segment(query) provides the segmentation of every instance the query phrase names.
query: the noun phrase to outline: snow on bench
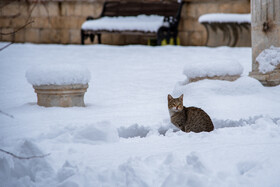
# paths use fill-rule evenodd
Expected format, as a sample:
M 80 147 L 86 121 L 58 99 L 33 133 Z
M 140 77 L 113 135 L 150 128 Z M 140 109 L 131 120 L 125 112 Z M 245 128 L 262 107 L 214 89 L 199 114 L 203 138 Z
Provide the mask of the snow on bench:
M 269 48 L 264 50 L 260 53 L 256 59 L 256 60 L 259 64 L 259 71 L 263 73 L 267 73 L 273 71 L 280 63 L 280 47 L 276 47 L 272 46 Z
M 132 31 L 151 32 L 156 33 L 161 26 L 163 26 L 163 24 L 164 16 L 152 15 L 140 15 L 138 16 L 129 16 L 123 17 L 125 16 L 113 17 L 102 17 L 99 19 L 93 20 L 89 20 L 83 23 L 82 25 L 82 29 L 85 30 L 105 31 L 105 30 L 113 32 L 122 31 Z
M 159 46 L 164 39 L 169 44 L 173 38 L 175 45 L 177 44 L 178 26 L 180 20 L 182 7 L 185 2 L 180 2 L 168 1 L 164 2 L 160 1 L 127 1 L 123 2 L 117 1 L 105 1 L 101 15 L 97 17 L 89 16 L 87 17 L 87 21 L 84 22 L 81 28 L 81 42 L 83 45 L 88 37 L 92 43 L 97 35 L 98 43 L 101 44 L 101 34 L 106 33 L 113 33 L 128 35 L 138 35 L 145 36 L 150 38 L 157 39 L 157 43 Z
M 244 28 L 245 30 L 250 31 L 251 18 L 251 14 L 242 14 L 220 13 L 213 13 L 211 14 L 205 14 L 200 16 L 198 20 L 206 29 L 207 31 L 207 38 L 206 45 L 211 46 L 217 46 L 217 44 L 213 45 L 209 44 L 209 38 L 212 37 L 214 38 L 214 44 L 216 37 L 210 36 L 210 32 L 212 36 L 214 34 L 213 33 L 217 34 L 218 29 L 222 31 L 224 36 L 223 37 L 223 41 L 226 41 L 225 38 L 227 38 L 227 42 L 227 43 L 221 45 L 236 46 L 239 36 Z
M 189 82 L 193 82 L 204 79 L 211 79 L 228 80 L 232 81 L 235 80 L 240 77 L 240 76 L 243 72 L 243 68 L 240 64 L 240 63 L 233 61 L 210 61 L 206 62 L 204 61 L 200 61 L 202 62 L 191 63 L 184 67 L 183 74 L 187 76 Z
M 204 22 L 211 23 L 233 23 L 231 22 L 238 23 L 251 23 L 251 14 L 240 14 L 222 13 L 213 13 L 211 14 L 205 14 L 199 17 L 198 21 L 201 23 L 206 23 Z
M 87 84 L 90 80 L 90 73 L 88 69 L 84 67 L 79 65 L 69 64 L 49 64 L 45 65 L 41 65 L 35 66 L 27 70 L 26 75 L 26 77 L 29 83 L 36 86 L 45 85 L 64 85 L 83 84 Z

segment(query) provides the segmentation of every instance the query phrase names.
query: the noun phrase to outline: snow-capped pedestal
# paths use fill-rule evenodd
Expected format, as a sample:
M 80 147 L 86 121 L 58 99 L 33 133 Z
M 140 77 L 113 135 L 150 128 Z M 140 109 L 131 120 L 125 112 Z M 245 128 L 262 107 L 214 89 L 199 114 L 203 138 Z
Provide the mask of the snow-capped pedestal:
M 188 82 L 194 82 L 205 79 L 225 80 L 229 81 L 233 81 L 239 78 L 243 71 L 243 67 L 237 62 L 233 61 L 208 61 L 210 62 L 191 63 L 187 65 L 184 69 L 183 74 L 187 76 L 188 80 Z
M 29 83 L 31 83 L 37 94 L 37 104 L 40 106 L 51 107 L 55 106 L 64 107 L 69 107 L 78 106 L 83 107 L 85 106 L 84 99 L 84 95 L 88 87 L 88 83 L 90 79 L 90 72 L 85 68 L 81 66 L 75 65 L 63 64 L 58 65 L 38 66 L 30 68 L 26 73 L 26 77 Z

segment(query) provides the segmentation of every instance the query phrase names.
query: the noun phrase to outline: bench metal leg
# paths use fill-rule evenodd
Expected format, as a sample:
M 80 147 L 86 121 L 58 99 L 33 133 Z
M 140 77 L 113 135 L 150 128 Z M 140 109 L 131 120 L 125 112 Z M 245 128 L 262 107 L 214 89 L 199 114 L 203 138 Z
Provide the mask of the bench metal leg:
M 84 45 L 85 35 L 82 29 L 81 31 L 81 44 Z
M 90 36 L 90 40 L 93 44 L 94 40 L 95 36 L 96 35 L 92 34 Z
M 98 38 L 98 43 L 101 44 L 101 34 L 97 34 Z

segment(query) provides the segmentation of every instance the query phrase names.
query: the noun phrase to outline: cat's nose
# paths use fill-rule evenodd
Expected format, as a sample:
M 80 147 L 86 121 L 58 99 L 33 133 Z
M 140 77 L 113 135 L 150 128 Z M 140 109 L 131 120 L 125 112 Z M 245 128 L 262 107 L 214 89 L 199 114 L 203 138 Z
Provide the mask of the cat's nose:
M 178 106 L 176 106 L 176 110 L 178 110 Z

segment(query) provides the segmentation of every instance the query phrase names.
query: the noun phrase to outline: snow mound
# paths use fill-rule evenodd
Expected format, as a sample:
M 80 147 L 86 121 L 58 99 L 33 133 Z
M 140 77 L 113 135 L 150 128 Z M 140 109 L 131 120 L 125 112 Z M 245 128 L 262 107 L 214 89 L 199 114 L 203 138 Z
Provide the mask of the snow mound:
M 272 46 L 269 48 L 264 50 L 260 53 L 256 59 L 256 60 L 259 64 L 259 71 L 263 73 L 265 73 L 273 71 L 278 64 L 280 64 L 280 47 L 276 47 Z
M 106 122 L 101 122 L 93 125 L 89 125 L 84 127 L 80 127 L 78 131 L 76 132 L 74 132 L 74 139 L 80 141 L 87 143 L 94 142 L 114 142 L 118 141 L 119 137 L 118 134 L 117 129 L 113 127 L 110 123 Z
M 204 22 L 209 22 L 207 23 L 216 22 L 220 23 L 225 22 L 229 22 L 246 23 L 251 23 L 251 14 L 238 14 L 220 13 L 212 13 L 210 14 L 205 14 L 199 17 L 198 21 L 201 23 Z
M 56 175 L 58 182 L 62 182 L 73 176 L 78 172 L 78 168 L 77 167 L 72 165 L 67 161 L 63 164 L 62 168 L 59 169 L 57 173 L 57 177 Z
M 50 164 L 46 161 L 46 157 L 41 158 L 25 159 L 19 159 L 7 154 L 0 152 L 0 165 L 1 167 L 0 172 L 0 176 L 1 186 L 24 186 L 28 187 L 33 186 L 38 186 L 34 184 L 39 184 L 44 181 L 45 182 L 50 179 L 54 176 L 54 172 Z M 43 155 L 42 151 L 34 144 L 28 140 L 22 142 L 17 145 L 14 151 L 15 154 L 22 157 L 27 157 L 34 156 Z
M 89 20 L 83 23 L 82 25 L 82 29 L 85 30 L 98 30 L 119 31 L 136 31 L 153 32 L 157 32 L 158 29 L 163 25 L 163 21 L 164 17 L 163 16 L 153 15 L 140 15 L 138 16 L 133 16 L 121 17 L 123 16 L 117 17 L 104 17 L 94 20 Z
M 210 61 L 204 62 L 206 61 L 200 62 L 190 63 L 184 68 L 183 73 L 184 74 L 189 78 L 207 77 L 222 76 L 232 76 L 241 75 L 243 71 L 243 67 L 239 63 L 232 60 L 233 61 Z
M 139 124 L 136 124 L 132 125 L 128 127 L 120 127 L 118 130 L 119 137 L 126 138 L 130 138 L 139 137 L 141 138 L 146 137 L 150 130 L 149 128 L 142 126 L 137 125 Z
M 90 71 L 86 68 L 82 66 L 78 65 L 68 64 L 44 64 L 46 65 L 41 65 L 35 66 L 27 70 L 25 75 L 27 79 L 30 84 L 38 86 L 41 85 L 61 85 L 82 84 L 87 84 L 90 80 Z

